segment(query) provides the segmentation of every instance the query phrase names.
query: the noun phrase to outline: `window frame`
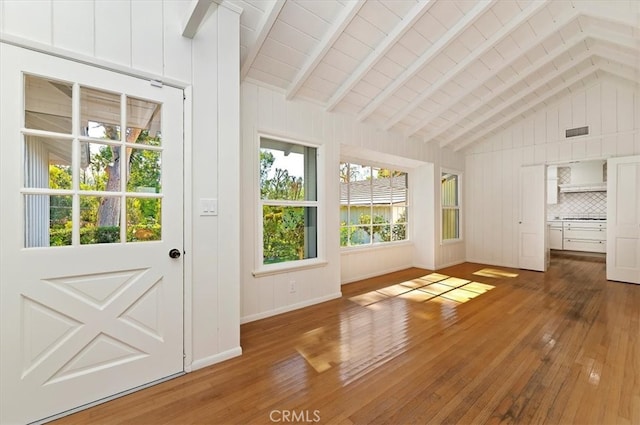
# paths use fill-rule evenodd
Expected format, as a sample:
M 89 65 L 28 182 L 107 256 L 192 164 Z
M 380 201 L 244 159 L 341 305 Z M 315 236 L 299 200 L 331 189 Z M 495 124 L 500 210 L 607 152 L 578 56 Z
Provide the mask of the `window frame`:
M 322 144 L 270 133 L 258 132 L 256 139 L 254 170 L 256 176 L 254 182 L 255 215 L 256 231 L 255 265 L 252 275 L 257 277 L 286 272 L 293 270 L 320 267 L 327 264 L 325 257 L 325 200 L 324 165 L 324 148 Z M 316 149 L 316 201 L 302 200 L 298 201 L 269 199 L 262 199 L 260 183 L 260 154 L 263 139 L 269 139 L 280 142 Z M 264 236 L 263 207 L 268 205 L 305 207 L 316 207 L 316 257 L 298 260 L 291 260 L 268 264 L 264 264 Z
M 405 205 L 401 206 L 405 208 L 408 219 L 404 222 L 405 228 L 405 239 L 399 240 L 393 240 L 378 242 L 374 242 L 373 238 L 369 243 L 356 245 L 348 245 L 344 246 L 340 244 L 340 251 L 362 250 L 381 249 L 388 248 L 399 245 L 412 243 L 410 228 L 410 223 L 412 219 L 411 209 L 411 193 L 409 188 L 410 170 L 394 165 L 373 161 L 350 158 L 342 158 L 339 163 L 341 165 L 346 163 L 368 168 L 372 171 L 375 169 L 386 169 L 394 171 L 399 171 L 405 173 L 406 177 L 406 194 Z M 394 206 L 391 202 L 388 206 L 393 211 Z M 340 218 L 339 231 L 343 228 Z M 348 198 L 347 209 L 351 205 Z M 341 200 L 339 200 L 339 208 L 342 208 Z M 390 228 L 393 229 L 393 223 L 389 223 Z M 373 207 L 373 201 L 369 204 Z M 371 218 L 373 221 L 373 216 L 371 213 Z M 373 222 L 370 225 L 375 226 Z M 373 186 L 373 179 L 371 183 Z
M 463 232 L 463 211 L 462 207 L 463 199 L 462 197 L 463 193 L 463 186 L 462 182 L 463 178 L 463 173 L 458 170 L 445 168 L 441 168 L 439 177 L 440 187 L 439 185 L 440 193 L 439 201 L 440 207 L 440 240 L 441 244 L 447 244 L 462 242 L 464 237 Z M 447 206 L 443 205 L 442 179 L 444 174 L 451 174 L 457 176 L 457 183 L 456 187 L 457 195 L 457 205 L 453 206 Z M 444 238 L 444 219 L 443 215 L 445 210 L 458 210 L 458 238 Z

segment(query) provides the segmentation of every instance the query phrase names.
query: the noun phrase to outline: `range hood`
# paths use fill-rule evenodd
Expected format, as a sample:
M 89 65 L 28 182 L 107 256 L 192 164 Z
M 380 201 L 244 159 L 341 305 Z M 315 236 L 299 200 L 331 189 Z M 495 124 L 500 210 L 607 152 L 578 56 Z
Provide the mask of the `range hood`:
M 583 161 L 569 164 L 571 171 L 571 182 L 568 184 L 560 184 L 559 187 L 561 192 L 583 192 L 606 191 L 606 182 L 604 182 L 604 176 L 603 169 L 604 161 Z

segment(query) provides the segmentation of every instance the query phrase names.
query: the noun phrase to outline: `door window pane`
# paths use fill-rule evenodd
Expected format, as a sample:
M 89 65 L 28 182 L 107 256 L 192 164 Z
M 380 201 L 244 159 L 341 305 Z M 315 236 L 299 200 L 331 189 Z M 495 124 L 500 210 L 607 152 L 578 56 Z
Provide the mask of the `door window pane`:
M 145 149 L 137 149 L 128 149 L 129 155 L 129 173 L 127 185 L 127 192 L 133 192 L 156 193 L 161 193 L 161 152 L 155 150 Z
M 127 242 L 154 241 L 161 240 L 162 236 L 161 217 L 161 210 L 162 200 L 157 198 L 127 198 Z
M 31 136 L 25 136 L 24 155 L 24 186 L 28 188 L 39 188 L 62 189 L 70 190 L 72 188 L 71 159 L 71 151 L 72 141 L 68 140 Z
M 161 105 L 157 103 L 135 98 L 127 98 L 127 134 L 133 134 L 137 129 L 139 133 L 134 141 L 137 143 L 156 146 L 161 146 Z
M 29 248 L 34 247 L 65 246 L 72 244 L 72 196 L 40 195 L 24 195 L 25 225 L 25 247 Z
M 121 190 L 120 182 L 121 166 L 121 147 L 93 142 L 85 142 L 80 144 L 81 150 L 81 158 L 88 158 L 88 160 L 81 160 L 79 173 L 80 177 L 80 190 L 106 191 L 116 192 Z
M 120 206 L 121 198 L 118 196 L 80 196 L 80 244 L 89 244 L 114 243 L 120 242 Z
M 72 134 L 72 83 L 57 81 L 29 75 L 25 75 L 24 79 L 25 99 L 25 108 L 24 112 L 25 128 L 69 134 Z
M 81 95 L 80 103 L 81 113 L 81 125 L 84 130 L 84 135 L 95 138 L 114 140 L 120 140 L 121 109 L 120 104 L 120 95 L 100 90 L 85 87 L 81 87 L 80 91 Z

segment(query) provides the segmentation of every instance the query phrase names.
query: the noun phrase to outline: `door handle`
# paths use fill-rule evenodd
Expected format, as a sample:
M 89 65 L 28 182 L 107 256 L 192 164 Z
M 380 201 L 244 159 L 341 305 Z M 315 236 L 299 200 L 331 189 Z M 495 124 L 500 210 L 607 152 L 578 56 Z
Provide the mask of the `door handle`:
M 169 256 L 174 259 L 180 258 L 181 254 L 180 250 L 174 248 L 169 251 Z

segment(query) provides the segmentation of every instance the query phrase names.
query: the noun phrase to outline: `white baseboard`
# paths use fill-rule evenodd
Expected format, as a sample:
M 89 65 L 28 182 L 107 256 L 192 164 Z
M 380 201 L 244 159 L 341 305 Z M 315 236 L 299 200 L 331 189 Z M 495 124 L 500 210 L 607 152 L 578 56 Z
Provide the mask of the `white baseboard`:
M 438 270 L 444 268 L 453 266 L 467 262 L 466 260 L 457 260 L 455 261 L 443 264 L 440 264 L 436 266 L 435 270 Z
M 486 260 L 487 259 L 479 259 L 469 258 L 464 261 L 464 262 L 481 264 L 484 265 L 500 267 L 516 268 L 516 269 L 520 267 L 517 265 L 501 264 Z
M 298 303 L 285 306 L 271 310 L 247 316 L 245 316 L 240 319 L 240 323 L 243 324 L 251 322 L 273 316 L 295 310 L 313 305 L 335 299 L 342 297 L 341 291 L 336 293 L 330 294 L 325 296 L 308 300 Z
M 424 269 L 429 270 L 435 270 L 435 268 L 434 264 L 426 264 L 414 263 L 411 267 Z
M 387 269 L 365 274 L 364 275 L 360 275 L 346 279 L 341 281 L 341 285 L 347 284 L 361 280 L 367 279 L 380 276 L 386 274 L 408 269 L 409 268 L 414 267 L 410 264 L 406 264 L 408 265 L 403 265 Z
M 185 371 L 189 372 L 193 371 L 216 364 L 229 359 L 242 355 L 242 348 L 239 346 L 234 348 L 217 354 L 193 361 L 189 367 L 185 367 Z

